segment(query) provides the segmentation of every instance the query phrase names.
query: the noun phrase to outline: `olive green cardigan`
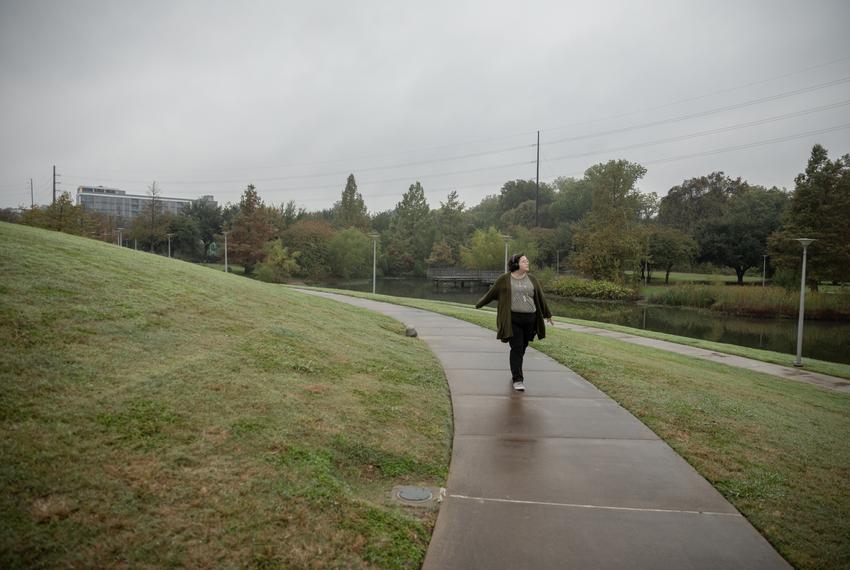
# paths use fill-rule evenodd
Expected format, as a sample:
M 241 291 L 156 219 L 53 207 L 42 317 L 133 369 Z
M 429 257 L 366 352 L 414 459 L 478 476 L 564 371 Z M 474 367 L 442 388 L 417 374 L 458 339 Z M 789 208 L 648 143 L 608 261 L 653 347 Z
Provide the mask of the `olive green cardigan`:
M 497 338 L 505 342 L 512 336 L 511 313 L 511 292 L 510 273 L 505 273 L 498 278 L 486 294 L 476 303 L 475 307 L 480 308 L 497 299 Z M 542 290 L 537 279 L 530 274 L 527 274 L 533 285 L 534 291 L 534 302 L 536 310 L 536 321 L 537 337 L 541 339 L 545 338 L 545 329 L 544 318 L 548 319 L 552 316 L 546 303 Z

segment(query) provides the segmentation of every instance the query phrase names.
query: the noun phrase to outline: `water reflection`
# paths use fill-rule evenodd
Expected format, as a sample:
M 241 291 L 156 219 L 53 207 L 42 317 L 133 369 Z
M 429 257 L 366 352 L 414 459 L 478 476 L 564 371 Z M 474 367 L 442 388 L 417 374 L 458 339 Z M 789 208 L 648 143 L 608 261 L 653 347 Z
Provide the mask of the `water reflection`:
M 682 336 L 769 350 L 793 355 L 796 350 L 796 319 L 759 319 L 721 315 L 712 311 L 618 303 L 580 302 L 550 298 L 550 308 L 555 315 L 610 323 Z M 803 351 L 805 357 L 837 362 L 850 363 L 850 323 L 823 321 L 806 321 Z M 479 285 L 472 288 L 446 287 L 436 288 L 431 281 L 423 279 L 384 279 L 377 282 L 377 292 L 389 295 L 439 300 L 473 304 L 484 294 L 486 287 Z M 361 291 L 371 291 L 371 281 L 363 281 L 329 284 L 328 286 Z

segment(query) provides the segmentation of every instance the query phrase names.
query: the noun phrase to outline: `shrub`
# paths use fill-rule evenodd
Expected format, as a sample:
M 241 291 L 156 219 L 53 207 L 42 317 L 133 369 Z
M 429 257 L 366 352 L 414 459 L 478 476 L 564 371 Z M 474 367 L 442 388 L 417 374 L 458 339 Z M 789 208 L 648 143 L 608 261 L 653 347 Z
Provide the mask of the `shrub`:
M 636 290 L 607 281 L 599 280 L 585 280 L 573 278 L 554 278 L 549 282 L 548 286 L 544 287 L 546 291 L 552 294 L 564 297 L 575 297 L 606 300 L 628 300 L 637 298 Z

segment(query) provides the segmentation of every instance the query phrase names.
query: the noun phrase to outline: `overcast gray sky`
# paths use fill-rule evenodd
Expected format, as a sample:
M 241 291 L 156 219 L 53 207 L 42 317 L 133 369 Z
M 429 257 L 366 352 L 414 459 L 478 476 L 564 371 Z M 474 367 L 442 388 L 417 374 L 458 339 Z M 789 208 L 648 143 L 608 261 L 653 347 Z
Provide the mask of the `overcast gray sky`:
M 34 180 L 36 203 L 50 201 L 52 164 L 62 176 L 60 189 L 74 192 L 79 185 L 104 185 L 144 194 L 155 179 L 164 195 L 192 198 L 211 193 L 220 203 L 235 202 L 251 181 L 267 203 L 294 202 L 310 210 L 328 207 L 338 199 L 348 173 L 353 172 L 370 212 L 392 208 L 411 183 L 420 180 L 433 207 L 454 188 L 469 207 L 497 191 L 506 180 L 535 177 L 536 130 L 541 130 L 541 180 L 580 175 L 592 164 L 620 158 L 641 163 L 649 169 L 639 189 L 663 195 L 682 180 L 720 170 L 755 184 L 792 188 L 794 176 L 804 168 L 813 143 L 820 142 L 835 157 L 850 152 L 850 4 L 847 0 L 522 2 L 480 1 L 378 2 L 36 1 L 0 1 L 0 206 L 30 205 L 29 178 Z

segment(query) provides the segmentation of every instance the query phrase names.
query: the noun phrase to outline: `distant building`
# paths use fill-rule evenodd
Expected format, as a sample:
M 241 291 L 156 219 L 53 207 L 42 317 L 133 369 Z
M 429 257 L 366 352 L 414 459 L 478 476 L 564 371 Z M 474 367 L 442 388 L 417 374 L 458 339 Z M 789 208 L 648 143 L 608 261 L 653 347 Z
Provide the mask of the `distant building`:
M 100 186 L 95 187 L 89 186 L 78 186 L 76 197 L 76 204 L 84 206 L 86 211 L 100 213 L 128 222 L 140 214 L 146 204 L 152 201 L 153 197 L 149 195 L 128 194 L 124 191 L 119 189 Z M 177 214 L 186 206 L 197 200 L 157 196 L 157 201 L 161 204 L 162 212 Z M 212 195 L 205 195 L 198 199 L 208 201 L 216 205 Z

